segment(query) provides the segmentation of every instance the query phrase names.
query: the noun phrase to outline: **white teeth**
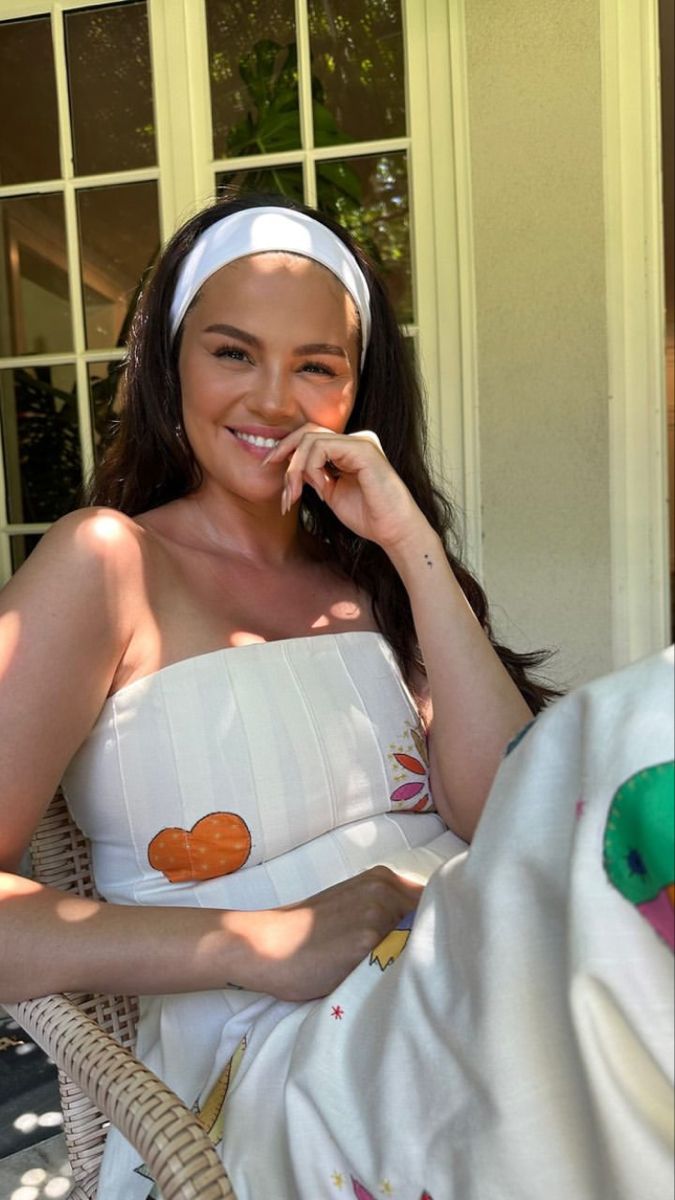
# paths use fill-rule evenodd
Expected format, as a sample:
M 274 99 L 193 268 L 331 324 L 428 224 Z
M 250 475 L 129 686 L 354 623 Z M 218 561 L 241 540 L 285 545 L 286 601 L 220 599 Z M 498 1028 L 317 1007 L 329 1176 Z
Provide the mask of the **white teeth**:
M 272 449 L 278 445 L 281 439 L 266 438 L 234 430 L 234 434 L 239 439 L 259 447 Z

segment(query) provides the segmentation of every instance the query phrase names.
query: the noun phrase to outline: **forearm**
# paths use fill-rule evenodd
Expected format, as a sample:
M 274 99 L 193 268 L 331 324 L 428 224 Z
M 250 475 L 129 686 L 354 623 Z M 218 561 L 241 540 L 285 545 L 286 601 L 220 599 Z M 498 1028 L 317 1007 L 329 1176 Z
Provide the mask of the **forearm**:
M 111 994 L 157 994 L 217 989 L 233 985 L 287 1000 L 307 1000 L 330 993 L 417 904 L 423 888 L 380 865 L 350 878 L 296 904 L 258 911 L 215 910 L 183 907 L 120 906 L 76 897 L 0 871 L 0 1000 L 9 1003 L 58 991 L 101 992 Z
M 78 991 L 120 994 L 154 994 L 221 988 L 231 983 L 258 988 L 265 981 L 248 938 L 263 915 L 177 907 L 122 906 L 78 897 L 12 875 L 0 874 L 0 1001 L 10 1002 L 59 991 Z
M 389 554 L 410 597 L 414 622 L 428 678 L 433 712 L 431 739 L 434 765 L 440 776 L 441 814 L 453 830 L 470 841 L 507 743 L 533 715 L 488 640 L 452 572 L 440 539 L 426 522 L 422 530 Z

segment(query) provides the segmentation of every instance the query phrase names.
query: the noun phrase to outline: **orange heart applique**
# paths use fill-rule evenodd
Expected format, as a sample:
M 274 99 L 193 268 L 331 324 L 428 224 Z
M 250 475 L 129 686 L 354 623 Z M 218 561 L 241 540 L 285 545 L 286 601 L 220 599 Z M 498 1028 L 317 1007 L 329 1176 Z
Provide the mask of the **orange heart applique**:
M 241 868 L 246 862 L 250 854 L 252 842 L 250 831 L 241 816 L 230 812 L 216 812 L 208 815 L 198 821 L 190 831 L 177 827 L 163 829 L 153 838 L 148 847 L 148 858 L 151 866 L 162 872 L 171 883 L 178 883 L 205 880 L 229 874 Z

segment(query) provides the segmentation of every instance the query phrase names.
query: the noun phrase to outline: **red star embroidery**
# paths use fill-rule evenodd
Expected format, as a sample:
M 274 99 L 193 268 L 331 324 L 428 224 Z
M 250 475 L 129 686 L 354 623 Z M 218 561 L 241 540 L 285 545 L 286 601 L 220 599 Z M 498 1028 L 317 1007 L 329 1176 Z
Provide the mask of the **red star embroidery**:
M 331 1013 L 332 1017 L 337 1020 L 341 1020 L 344 1014 L 344 1010 L 338 1005 L 333 1006 Z
M 577 820 L 580 820 L 584 814 L 586 803 L 583 799 L 579 799 L 576 803 L 575 810 Z

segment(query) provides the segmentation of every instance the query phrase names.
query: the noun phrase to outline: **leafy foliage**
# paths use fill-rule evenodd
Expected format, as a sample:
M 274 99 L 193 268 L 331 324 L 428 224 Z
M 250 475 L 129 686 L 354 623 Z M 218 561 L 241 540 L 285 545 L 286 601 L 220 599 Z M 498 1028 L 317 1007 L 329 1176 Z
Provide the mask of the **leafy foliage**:
M 52 521 L 75 505 L 81 485 L 81 466 L 75 389 L 66 391 L 52 384 L 50 367 L 14 370 L 13 402 L 16 407 L 16 426 L 21 476 L 21 512 L 10 513 L 11 519 L 19 523 L 39 523 Z

